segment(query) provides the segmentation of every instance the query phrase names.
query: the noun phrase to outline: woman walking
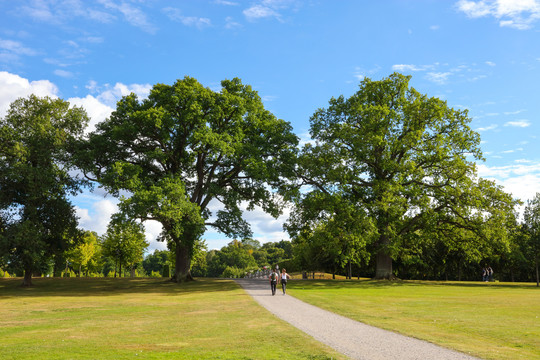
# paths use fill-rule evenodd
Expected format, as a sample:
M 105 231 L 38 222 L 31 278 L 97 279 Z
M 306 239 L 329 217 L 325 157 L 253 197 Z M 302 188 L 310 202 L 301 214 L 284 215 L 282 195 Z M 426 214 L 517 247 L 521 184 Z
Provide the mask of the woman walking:
M 284 296 L 286 292 L 286 290 L 287 279 L 290 279 L 290 275 L 286 273 L 286 269 L 284 268 L 283 267 L 280 279 L 282 287 L 283 293 Z

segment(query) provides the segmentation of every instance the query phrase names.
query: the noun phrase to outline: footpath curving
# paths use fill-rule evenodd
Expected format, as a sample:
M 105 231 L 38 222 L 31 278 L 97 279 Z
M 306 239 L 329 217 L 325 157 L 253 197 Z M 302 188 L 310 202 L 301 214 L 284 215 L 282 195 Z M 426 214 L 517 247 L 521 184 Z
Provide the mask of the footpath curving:
M 279 285 L 276 296 L 271 296 L 270 287 L 267 280 L 253 279 L 236 279 L 237 283 L 260 304 L 276 316 L 303 331 L 317 340 L 329 346 L 352 359 L 367 360 L 455 360 L 479 360 L 469 355 L 444 348 L 425 341 L 412 338 L 367 325 L 308 304 L 288 295 L 283 296 Z

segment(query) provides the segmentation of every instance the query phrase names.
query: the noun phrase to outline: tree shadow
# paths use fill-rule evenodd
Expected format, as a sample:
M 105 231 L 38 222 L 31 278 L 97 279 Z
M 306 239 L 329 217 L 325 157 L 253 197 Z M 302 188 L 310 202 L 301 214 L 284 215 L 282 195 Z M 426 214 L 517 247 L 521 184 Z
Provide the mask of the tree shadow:
M 157 278 L 36 278 L 32 279 L 33 287 L 22 287 L 22 278 L 10 278 L 8 279 L 0 279 L 0 299 L 19 297 L 36 297 L 75 296 L 79 297 L 94 296 L 112 296 L 121 294 L 154 293 L 162 295 L 179 296 L 196 293 L 221 292 L 236 291 L 242 288 L 231 279 L 203 278 L 198 278 L 194 281 L 182 283 L 175 283 L 167 279 Z
M 464 287 L 473 288 L 505 289 L 509 288 L 514 289 L 539 289 L 535 283 L 522 283 L 478 282 L 456 281 L 436 281 L 414 280 L 376 280 L 372 279 L 352 280 L 347 280 L 318 279 L 314 280 L 294 280 L 292 283 L 296 284 L 291 288 L 297 288 L 303 286 L 311 288 L 327 288 L 335 289 L 358 288 L 366 287 L 367 288 L 391 288 L 407 286 L 408 287 L 414 286 L 447 287 Z

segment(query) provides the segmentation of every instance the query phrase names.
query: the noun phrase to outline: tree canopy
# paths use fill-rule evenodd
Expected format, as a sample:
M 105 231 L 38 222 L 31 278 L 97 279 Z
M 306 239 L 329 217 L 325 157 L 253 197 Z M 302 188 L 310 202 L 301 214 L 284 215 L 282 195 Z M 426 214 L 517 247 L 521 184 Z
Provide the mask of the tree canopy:
M 364 244 L 373 243 L 376 262 L 376 278 L 393 278 L 392 260 L 427 238 L 427 234 L 439 233 L 439 240 L 457 239 L 457 231 L 472 232 L 483 240 L 505 241 L 503 225 L 507 215 L 513 211 L 513 200 L 492 182 L 477 178 L 474 160 L 481 160 L 480 136 L 469 127 L 470 119 L 465 111 L 449 108 L 445 101 L 424 95 L 409 87 L 410 77 L 395 73 L 377 82 L 366 78 L 361 82 L 358 92 L 347 99 L 343 96 L 331 99 L 328 108 L 317 110 L 310 120 L 310 133 L 315 143 L 305 145 L 299 158 L 298 173 L 300 184 L 309 186 L 310 191 L 297 193 L 297 209 L 306 214 L 313 198 L 338 198 L 355 208 L 359 219 L 367 218 L 365 234 L 370 234 L 370 222 L 376 229 Z M 322 212 L 331 220 L 340 214 L 320 207 L 319 211 L 312 211 L 311 220 L 317 220 Z M 461 240 L 468 238 L 461 233 Z M 316 221 L 313 226 L 320 228 Z
M 70 172 L 73 168 L 70 156 L 76 141 L 82 134 L 88 120 L 86 112 L 82 108 L 70 107 L 69 103 L 60 99 L 42 98 L 32 95 L 27 98 L 21 98 L 12 103 L 7 115 L 0 121 L 0 204 L 2 231 L 0 235 L 0 249 L 2 253 L 7 254 L 9 263 L 24 270 L 24 285 L 31 285 L 32 272 L 37 271 L 43 263 L 57 253 L 66 250 L 72 241 L 80 237 L 74 209 L 67 197 L 77 192 L 84 183 Z
M 173 281 L 190 280 L 190 264 L 195 243 L 207 226 L 212 226 L 228 236 L 244 238 L 251 235 L 250 225 L 242 218 L 241 204 L 246 203 L 249 210 L 258 206 L 274 216 L 279 216 L 282 202 L 272 189 L 281 186 L 288 170 L 292 168 L 297 141 L 289 123 L 279 119 L 265 109 L 257 92 L 237 79 L 222 81 L 220 93 L 204 87 L 193 78 L 187 77 L 171 85 L 155 84 L 147 99 L 141 101 L 133 94 L 122 98 L 110 118 L 99 124 L 79 153 L 79 163 L 89 177 L 98 181 L 107 189 L 116 194 L 125 191 L 130 195 L 121 198 L 120 209 L 129 216 L 143 220 L 158 220 L 163 226 L 162 239 L 174 244 L 176 263 Z M 211 201 L 223 207 L 212 211 Z

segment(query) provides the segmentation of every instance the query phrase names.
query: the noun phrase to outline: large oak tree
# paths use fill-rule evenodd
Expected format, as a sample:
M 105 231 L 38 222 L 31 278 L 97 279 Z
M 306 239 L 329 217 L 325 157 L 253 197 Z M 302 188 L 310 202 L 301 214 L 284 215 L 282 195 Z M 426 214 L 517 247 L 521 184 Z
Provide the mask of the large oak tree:
M 466 111 L 450 108 L 445 101 L 424 95 L 409 86 L 410 77 L 395 73 L 379 81 L 363 80 L 358 91 L 347 99 L 343 96 L 331 99 L 328 108 L 317 110 L 311 118 L 310 132 L 315 143 L 305 145 L 299 158 L 298 177 L 302 184 L 310 186 L 310 192 L 298 193 L 297 209 L 306 213 L 306 202 L 315 197 L 338 197 L 356 208 L 362 219 L 369 218 L 376 229 L 371 240 L 365 244 L 373 243 L 377 278 L 393 278 L 392 260 L 398 257 L 402 251 L 416 247 L 416 243 L 427 240 L 426 235 L 440 234 L 439 238 L 444 242 L 457 228 L 472 235 L 460 236 L 461 241 L 505 241 L 504 223 L 514 207 L 511 198 L 492 182 L 477 178 L 475 162 L 482 159 L 479 135 L 469 127 L 470 119 Z M 329 213 L 328 218 L 337 216 Z
M 122 98 L 110 118 L 99 124 L 80 154 L 80 163 L 90 177 L 95 179 L 115 195 L 123 191 L 128 194 L 121 199 L 120 207 L 124 213 L 142 220 L 156 220 L 163 225 L 162 239 L 167 240 L 176 257 L 174 281 L 191 280 L 190 265 L 195 245 L 207 226 L 211 226 L 231 237 L 250 237 L 250 226 L 242 217 L 242 204 L 248 204 L 248 210 L 258 205 L 274 216 L 279 216 L 281 202 L 272 189 L 280 186 L 284 174 L 291 166 L 297 142 L 289 123 L 279 119 L 265 109 L 257 92 L 237 79 L 221 81 L 222 89 L 217 92 L 203 86 L 193 78 L 187 77 L 170 85 L 158 84 L 153 87 L 148 98 L 140 101 L 134 94 Z M 211 201 L 222 204 L 221 210 L 211 212 Z

